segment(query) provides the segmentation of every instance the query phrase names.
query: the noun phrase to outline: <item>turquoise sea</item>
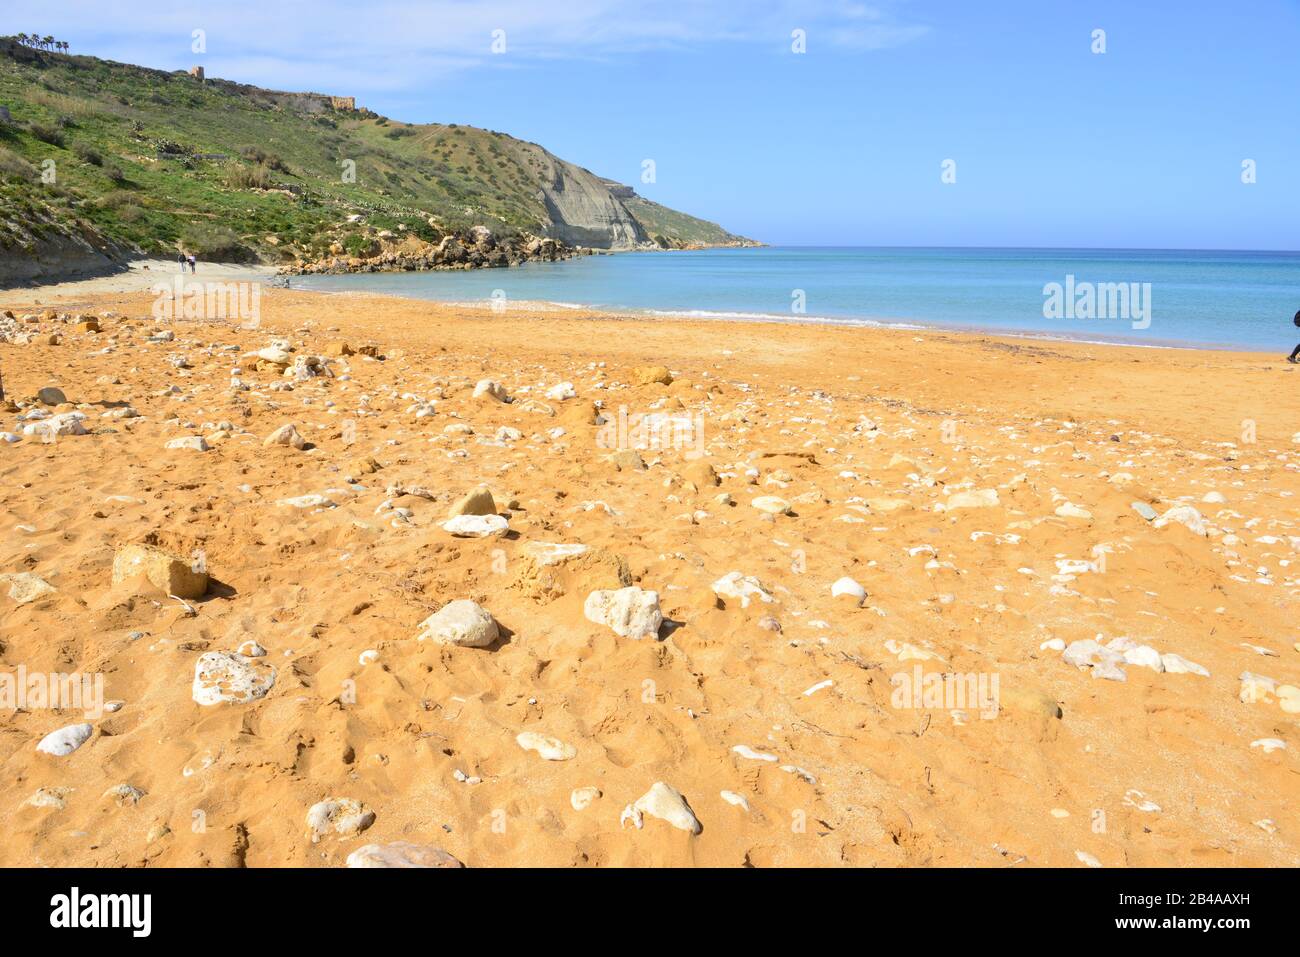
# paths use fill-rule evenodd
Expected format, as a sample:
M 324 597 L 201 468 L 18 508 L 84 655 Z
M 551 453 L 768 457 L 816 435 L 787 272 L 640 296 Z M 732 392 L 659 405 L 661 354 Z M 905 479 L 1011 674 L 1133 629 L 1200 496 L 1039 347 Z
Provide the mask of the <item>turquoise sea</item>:
M 763 319 L 977 329 L 1046 337 L 1165 346 L 1248 349 L 1288 354 L 1300 336 L 1291 319 L 1300 307 L 1300 253 L 1222 251 L 804 247 L 763 248 L 614 254 L 504 269 L 293 277 L 291 287 L 327 291 L 360 290 L 442 301 L 544 301 L 567 306 L 730 320 Z

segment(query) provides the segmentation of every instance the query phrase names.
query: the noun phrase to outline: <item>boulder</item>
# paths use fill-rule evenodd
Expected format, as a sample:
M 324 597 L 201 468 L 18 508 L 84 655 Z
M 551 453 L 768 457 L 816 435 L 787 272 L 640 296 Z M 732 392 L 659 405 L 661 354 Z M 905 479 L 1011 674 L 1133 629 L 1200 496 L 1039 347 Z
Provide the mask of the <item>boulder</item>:
M 448 603 L 421 623 L 417 640 L 430 640 L 442 644 L 479 648 L 491 645 L 499 636 L 499 627 L 489 612 L 471 600 L 459 599 Z
M 114 557 L 112 581 L 115 585 L 144 575 L 151 584 L 168 594 L 183 599 L 198 599 L 207 592 L 209 581 L 208 573 L 195 570 L 192 565 L 153 546 L 145 544 L 132 544 L 120 547 Z
M 634 587 L 627 587 L 616 590 L 598 590 L 591 593 L 586 600 L 583 613 L 589 621 L 607 626 L 620 636 L 636 639 L 647 637 L 656 637 L 663 620 L 657 592 Z
M 448 514 L 448 518 L 464 515 L 473 515 L 478 516 L 495 515 L 498 509 L 490 489 L 484 485 L 480 485 L 453 504 Z

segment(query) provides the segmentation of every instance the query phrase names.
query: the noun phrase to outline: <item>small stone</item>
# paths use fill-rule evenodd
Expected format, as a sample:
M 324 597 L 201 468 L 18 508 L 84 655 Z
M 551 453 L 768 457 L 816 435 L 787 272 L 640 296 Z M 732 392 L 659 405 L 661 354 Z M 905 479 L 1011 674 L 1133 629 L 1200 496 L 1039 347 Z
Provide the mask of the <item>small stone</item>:
M 723 790 L 719 792 L 722 799 L 733 806 L 737 806 L 748 812 L 750 809 L 747 799 L 743 796 L 737 793 L 727 790 Z
M 355 850 L 346 859 L 346 868 L 464 868 L 463 864 L 448 852 L 433 845 L 419 844 L 403 841 L 396 841 L 385 844 L 369 844 Z
M 477 648 L 487 647 L 499 638 L 499 627 L 489 612 L 471 600 L 459 599 L 448 603 L 421 623 L 417 640 L 431 640 L 435 643 Z
M 41 787 L 26 800 L 25 804 L 33 807 L 60 810 L 66 808 L 66 798 L 73 791 L 71 787 Z
M 67 399 L 64 393 L 56 387 L 44 387 L 39 390 L 37 394 L 38 401 L 47 406 L 57 406 L 66 403 Z
M 375 814 L 359 802 L 350 798 L 329 797 L 309 808 L 306 819 L 308 834 L 314 844 L 331 833 L 341 838 L 353 837 L 371 826 L 375 819 Z
M 56 589 L 43 579 L 34 574 L 26 572 L 0 575 L 0 584 L 6 584 L 11 585 L 8 594 L 10 598 L 20 605 L 33 602 L 52 594 L 56 593 Z
M 107 789 L 102 795 L 102 799 L 111 799 L 120 807 L 135 806 L 144 797 L 146 792 L 129 784 L 123 783 Z
M 61 728 L 46 735 L 36 746 L 36 750 L 55 756 L 66 756 L 81 747 L 92 736 L 93 728 L 89 723 L 78 723 Z
M 831 593 L 834 598 L 846 597 L 852 600 L 855 605 L 860 605 L 867 595 L 865 588 L 851 577 L 845 576 L 837 580 L 831 587 Z
M 702 830 L 702 826 L 680 792 L 663 782 L 656 782 L 648 792 L 625 810 L 624 817 L 632 819 L 637 828 L 642 828 L 642 815 L 648 815 L 664 821 L 676 828 L 698 835 Z
M 776 496 L 760 496 L 751 501 L 751 506 L 760 511 L 772 515 L 789 513 L 791 506 L 787 501 Z
M 577 752 L 576 748 L 557 739 L 542 735 L 536 732 L 527 731 L 517 735 L 516 740 L 520 747 L 527 751 L 535 751 L 544 759 L 550 761 L 565 761 L 570 760 L 576 756 Z
M 672 383 L 673 377 L 669 369 L 662 365 L 637 368 L 634 373 L 636 380 L 639 385 L 661 384 L 668 385 Z
M 200 436 L 188 436 L 170 440 L 166 444 L 166 449 L 188 450 L 200 452 L 207 452 L 210 448 L 205 439 Z
M 197 659 L 192 687 L 192 699 L 201 706 L 209 706 L 224 702 L 243 704 L 263 698 L 273 687 L 276 673 L 274 667 L 257 659 L 250 659 L 226 652 L 207 652 Z
M 999 495 L 997 489 L 985 489 L 954 493 L 946 499 L 945 506 L 948 511 L 959 509 L 994 507 L 1000 504 Z
M 589 786 L 575 789 L 571 793 L 570 798 L 570 802 L 573 809 L 580 812 L 584 810 L 588 807 L 597 799 L 601 796 L 601 791 L 597 788 L 593 786 Z
M 721 598 L 738 600 L 742 608 L 747 608 L 752 598 L 757 598 L 764 603 L 770 603 L 775 600 L 763 587 L 757 578 L 742 575 L 740 571 L 733 571 L 714 582 L 711 587 L 714 594 Z
M 1133 501 L 1130 507 L 1144 519 L 1148 521 L 1154 521 L 1157 517 L 1157 511 L 1145 502 L 1137 501 Z
M 631 638 L 656 637 L 663 620 L 657 592 L 632 586 L 614 590 L 596 590 L 589 595 L 584 605 L 584 614 L 589 621 L 608 626 L 619 636 Z
M 509 529 L 508 520 L 496 514 L 489 515 L 458 515 L 441 524 L 444 530 L 456 537 L 475 537 L 480 538 L 504 535 Z
M 468 493 L 453 505 L 449 511 L 448 517 L 467 515 L 480 516 L 495 515 L 498 509 L 490 489 L 486 486 L 481 485 Z
M 280 446 L 287 446 L 302 451 L 306 446 L 306 441 L 298 432 L 295 425 L 290 423 L 281 426 L 268 435 L 263 442 L 263 447 Z

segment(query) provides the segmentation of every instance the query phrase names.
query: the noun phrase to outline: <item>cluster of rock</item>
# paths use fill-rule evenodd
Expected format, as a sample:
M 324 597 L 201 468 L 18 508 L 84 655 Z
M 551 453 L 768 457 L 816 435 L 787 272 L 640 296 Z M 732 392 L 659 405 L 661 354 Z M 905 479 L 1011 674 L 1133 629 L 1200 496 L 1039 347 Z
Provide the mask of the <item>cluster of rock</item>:
M 584 254 L 588 251 L 553 238 L 528 235 L 498 237 L 485 227 L 480 226 L 461 233 L 449 233 L 436 243 L 429 243 L 414 237 L 400 237 L 381 231 L 362 255 L 347 255 L 342 244 L 335 243 L 327 256 L 315 261 L 301 262 L 285 267 L 280 271 L 290 274 L 330 274 L 469 269 L 513 266 L 528 262 L 553 262 Z

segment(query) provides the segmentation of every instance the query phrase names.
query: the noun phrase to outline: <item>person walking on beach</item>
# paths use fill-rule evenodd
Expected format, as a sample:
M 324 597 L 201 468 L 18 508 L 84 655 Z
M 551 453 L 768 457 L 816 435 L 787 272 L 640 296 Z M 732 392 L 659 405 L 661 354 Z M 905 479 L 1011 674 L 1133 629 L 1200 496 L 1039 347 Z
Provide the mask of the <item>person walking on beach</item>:
M 1297 345 L 1290 355 L 1287 361 L 1294 364 L 1300 361 L 1300 344 Z M 1300 327 L 1300 311 L 1297 312 L 1294 318 L 1294 324 L 1298 327 Z
M 188 261 L 192 275 L 196 273 L 196 257 L 193 253 L 188 256 Z
M 178 261 L 182 274 L 184 273 L 187 261 L 186 255 L 181 251 L 178 255 Z

